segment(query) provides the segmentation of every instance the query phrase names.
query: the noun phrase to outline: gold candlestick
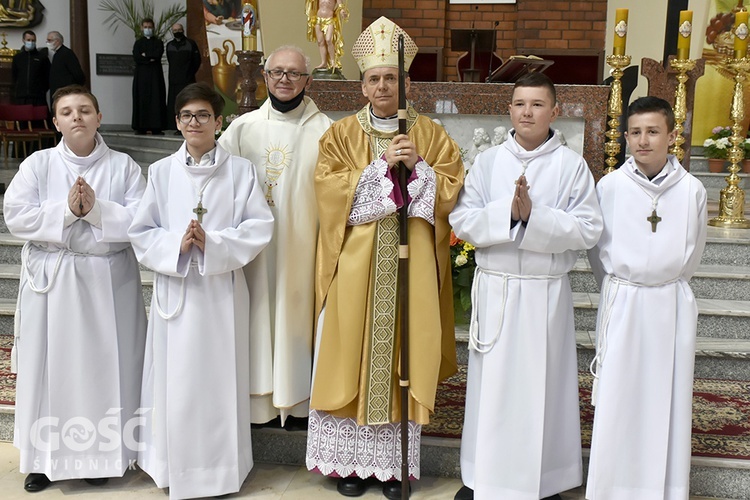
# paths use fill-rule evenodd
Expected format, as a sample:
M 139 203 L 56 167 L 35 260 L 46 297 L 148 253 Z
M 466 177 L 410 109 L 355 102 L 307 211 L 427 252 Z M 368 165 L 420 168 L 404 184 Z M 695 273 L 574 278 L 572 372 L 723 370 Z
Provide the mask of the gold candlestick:
M 750 67 L 750 59 L 744 57 L 727 60 L 727 67 L 734 72 L 735 83 L 730 115 L 733 122 L 732 129 L 732 135 L 729 139 L 732 144 L 728 156 L 731 163 L 729 167 L 730 176 L 726 176 L 727 186 L 720 191 L 719 215 L 708 222 L 709 225 L 732 229 L 745 229 L 750 228 L 750 221 L 744 218 L 744 202 L 745 192 L 738 186 L 740 179 L 737 173 L 740 169 L 740 163 L 744 157 L 742 129 L 742 122 L 744 118 L 744 108 L 743 85 Z
M 605 145 L 605 152 L 607 156 L 606 163 L 609 166 L 604 170 L 605 175 L 614 171 L 617 164 L 617 156 L 620 151 L 620 145 L 617 140 L 621 134 L 618 129 L 620 123 L 619 119 L 622 114 L 622 86 L 621 79 L 623 75 L 623 69 L 629 66 L 631 62 L 631 56 L 625 55 L 609 55 L 606 59 L 607 64 L 612 67 L 610 73 L 613 79 L 608 103 L 609 129 L 605 135 L 610 139 Z
M 674 146 L 670 149 L 670 153 L 676 156 L 681 163 L 686 153 L 682 147 L 685 141 L 683 134 L 684 128 L 684 123 L 687 117 L 687 92 L 685 83 L 688 79 L 687 73 L 695 68 L 696 62 L 690 59 L 671 59 L 670 64 L 671 68 L 677 71 L 677 85 L 675 95 L 675 104 L 674 108 L 676 136 Z

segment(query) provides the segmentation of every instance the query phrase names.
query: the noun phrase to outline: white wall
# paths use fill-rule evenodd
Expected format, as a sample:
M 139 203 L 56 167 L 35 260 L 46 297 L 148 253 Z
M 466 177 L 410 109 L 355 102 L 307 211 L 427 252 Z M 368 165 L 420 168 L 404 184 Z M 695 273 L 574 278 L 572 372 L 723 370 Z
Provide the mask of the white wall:
M 90 52 L 91 89 L 99 101 L 102 113 L 102 123 L 109 125 L 130 125 L 132 112 L 132 76 L 96 76 L 96 53 L 115 54 L 132 54 L 132 49 L 135 39 L 133 31 L 121 24 L 114 33 L 105 23 L 108 13 L 99 10 L 99 0 L 89 0 L 88 5 Z M 174 0 L 160 0 L 154 2 L 155 8 L 154 18 L 158 19 L 162 6 L 177 3 L 185 3 Z M 166 60 L 163 58 L 165 75 L 167 71 Z M 55 0 L 61 3 L 68 3 L 61 0 Z

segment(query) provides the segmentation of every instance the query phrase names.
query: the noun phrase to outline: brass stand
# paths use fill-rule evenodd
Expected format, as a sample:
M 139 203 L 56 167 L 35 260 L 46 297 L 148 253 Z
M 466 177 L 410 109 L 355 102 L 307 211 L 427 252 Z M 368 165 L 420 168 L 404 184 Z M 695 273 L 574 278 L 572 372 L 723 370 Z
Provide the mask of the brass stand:
M 687 92 L 685 83 L 688 79 L 687 73 L 695 68 L 696 61 L 689 59 L 671 59 L 670 64 L 671 68 L 678 72 L 676 77 L 678 82 L 675 93 L 675 103 L 674 108 L 676 137 L 675 143 L 669 152 L 677 157 L 678 161 L 682 162 L 685 155 L 685 151 L 682 147 L 685 141 L 683 134 L 684 128 L 684 123 L 687 117 Z
M 259 78 L 261 69 L 260 62 L 263 53 L 259 51 L 248 51 L 245 50 L 236 52 L 238 60 L 240 76 L 240 98 L 238 102 L 238 110 L 239 114 L 243 114 L 247 112 L 255 110 L 259 108 L 255 94 L 258 87 L 257 79 Z
M 620 145 L 618 141 L 620 134 L 618 129 L 620 123 L 619 119 L 622 114 L 622 83 L 623 69 L 630 65 L 631 61 L 631 56 L 623 55 L 609 55 L 606 59 L 607 64 L 612 67 L 610 73 L 613 79 L 611 87 L 608 105 L 609 129 L 605 135 L 610 139 L 605 145 L 605 152 L 607 156 L 606 163 L 609 166 L 604 170 L 605 175 L 614 171 L 617 164 L 617 156 L 620 151 Z
M 732 128 L 732 135 L 729 139 L 732 144 L 728 157 L 731 163 L 729 167 L 730 176 L 726 176 L 727 186 L 721 190 L 718 216 L 710 220 L 708 224 L 712 226 L 734 229 L 745 229 L 750 228 L 750 221 L 744 218 L 744 202 L 745 192 L 738 186 L 740 179 L 737 173 L 740 169 L 740 163 L 744 157 L 743 144 L 745 138 L 741 135 L 742 129 L 742 122 L 744 118 L 744 107 L 743 84 L 750 69 L 750 59 L 743 57 L 728 60 L 727 66 L 734 74 L 735 82 L 730 114 L 733 123 Z

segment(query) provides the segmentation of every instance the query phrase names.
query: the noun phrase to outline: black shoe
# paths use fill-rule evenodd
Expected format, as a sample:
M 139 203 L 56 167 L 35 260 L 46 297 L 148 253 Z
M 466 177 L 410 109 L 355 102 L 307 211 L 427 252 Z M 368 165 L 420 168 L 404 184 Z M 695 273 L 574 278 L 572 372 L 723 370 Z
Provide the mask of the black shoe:
M 543 498 L 542 500 L 562 500 L 562 498 L 559 494 L 555 494 L 555 495 L 548 497 Z
M 474 490 L 466 486 L 462 486 L 460 490 L 456 494 L 454 497 L 454 500 L 473 500 L 474 496 Z
M 159 130 L 153 130 L 151 133 L 152 135 L 157 136 L 161 136 L 165 135 L 163 131 Z
M 49 486 L 51 482 L 48 477 L 44 474 L 38 473 L 30 473 L 26 478 L 24 484 L 24 489 L 28 492 L 38 492 L 43 490 Z
M 306 417 L 303 418 L 290 416 L 285 419 L 284 429 L 288 431 L 307 431 L 308 427 L 308 418 Z
M 108 482 L 109 478 L 104 477 L 106 478 L 85 478 L 84 481 L 93 486 L 102 486 L 106 484 Z
M 366 487 L 365 480 L 361 478 L 352 476 L 353 477 L 340 478 L 337 483 L 337 490 L 341 495 L 353 497 L 363 495 L 366 491 Z
M 146 135 L 148 131 L 140 129 L 135 131 L 135 135 Z
M 174 132 L 174 135 L 178 136 L 182 135 L 182 132 L 178 130 Z
M 267 422 L 263 423 L 252 423 L 250 427 L 254 429 L 265 428 L 281 428 L 280 417 L 278 416 L 273 419 Z
M 383 483 L 383 495 L 390 500 L 400 500 L 402 497 L 402 490 L 401 481 L 397 481 L 388 481 Z M 411 486 L 409 483 L 409 493 L 411 493 Z

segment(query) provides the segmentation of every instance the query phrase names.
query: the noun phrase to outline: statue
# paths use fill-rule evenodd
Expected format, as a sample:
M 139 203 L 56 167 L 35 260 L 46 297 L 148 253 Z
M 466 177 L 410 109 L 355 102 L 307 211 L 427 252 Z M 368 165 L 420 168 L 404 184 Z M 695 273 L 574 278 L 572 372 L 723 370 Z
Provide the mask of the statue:
M 493 129 L 494 135 L 492 141 L 492 145 L 495 146 L 502 144 L 507 138 L 507 131 L 506 127 L 502 126 L 498 126 Z
M 345 0 L 306 0 L 306 12 L 308 20 L 307 40 L 317 42 L 321 57 L 321 63 L 315 69 L 327 69 L 333 71 L 341 69 L 341 59 L 344 47 L 342 32 L 342 21 L 348 20 L 349 12 L 345 4 Z
M 488 149 L 492 144 L 489 136 L 485 129 L 481 127 L 474 129 L 473 140 L 472 144 L 468 151 L 465 165 L 468 169 L 473 164 L 476 157 L 479 153 Z

